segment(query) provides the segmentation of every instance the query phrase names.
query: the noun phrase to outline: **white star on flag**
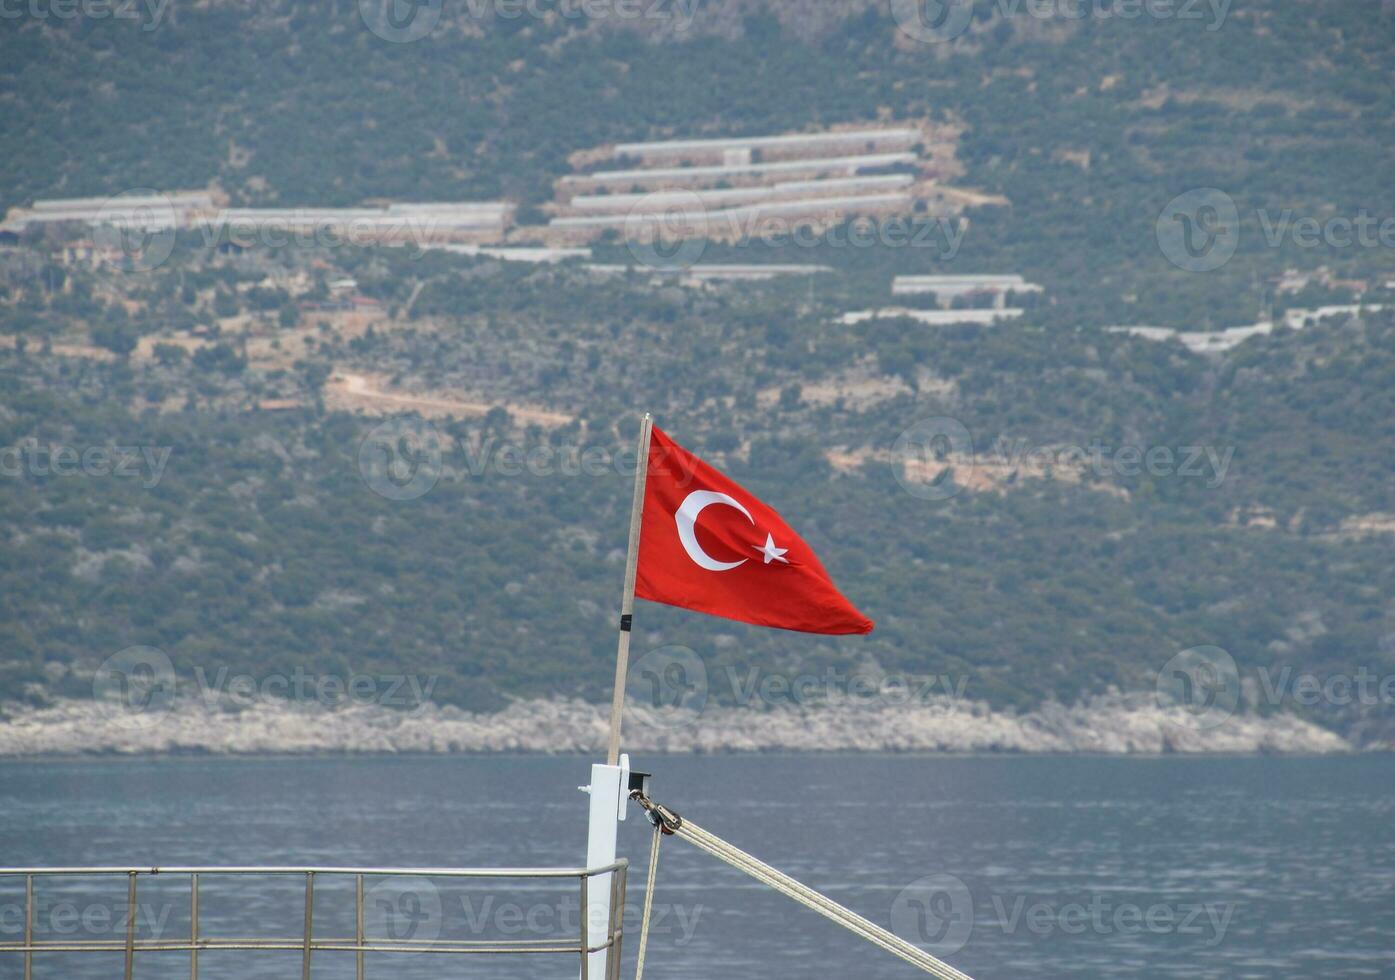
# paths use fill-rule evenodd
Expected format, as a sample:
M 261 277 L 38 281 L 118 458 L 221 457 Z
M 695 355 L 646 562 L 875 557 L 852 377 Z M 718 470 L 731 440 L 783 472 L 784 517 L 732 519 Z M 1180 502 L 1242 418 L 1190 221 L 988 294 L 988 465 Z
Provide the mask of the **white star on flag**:
M 788 559 L 783 557 L 789 550 L 776 547 L 772 535 L 767 534 L 767 540 L 764 546 L 753 546 L 756 550 L 761 551 L 764 557 L 764 564 L 769 564 L 773 561 L 777 561 L 788 564 Z

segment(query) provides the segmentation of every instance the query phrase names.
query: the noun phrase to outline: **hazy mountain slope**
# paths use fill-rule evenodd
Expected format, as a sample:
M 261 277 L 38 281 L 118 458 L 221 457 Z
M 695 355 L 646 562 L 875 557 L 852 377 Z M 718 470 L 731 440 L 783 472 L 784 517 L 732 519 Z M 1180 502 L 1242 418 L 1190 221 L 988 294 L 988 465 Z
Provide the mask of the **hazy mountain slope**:
M 439 702 L 490 710 L 512 697 L 606 697 L 629 487 L 621 453 L 640 409 L 776 505 L 814 544 L 842 586 L 880 625 L 868 641 L 795 638 L 647 606 L 639 614 L 638 653 L 682 643 L 714 670 L 864 670 L 953 678 L 968 699 L 1024 710 L 1120 690 L 1146 693 L 1177 651 L 1208 644 L 1229 650 L 1252 685 L 1287 668 L 1320 676 L 1394 675 L 1395 319 L 1389 308 L 1255 339 L 1217 357 L 1101 330 L 1122 323 L 1207 330 L 1328 302 L 1395 302 L 1393 248 L 1272 236 L 1272 221 L 1395 217 L 1395 14 L 1388 3 L 1237 2 L 1220 20 L 1041 19 L 1012 4 L 987 4 L 954 42 L 915 43 L 883 4 L 701 3 L 689 27 L 519 18 L 472 24 L 458 5 L 423 39 L 394 44 L 368 29 L 355 3 L 175 3 L 154 22 L 0 18 L 0 209 L 48 196 L 219 186 L 237 203 L 307 205 L 504 196 L 525 207 L 546 201 L 574 151 L 617 140 L 792 131 L 853 121 L 949 119 L 963 126 L 956 185 L 1004 196 L 1011 205 L 968 207 L 962 249 L 709 246 L 703 258 L 823 262 L 836 271 L 809 283 L 689 289 L 639 274 L 614 278 L 444 255 L 347 248 L 216 249 L 187 232 L 159 268 L 140 274 L 70 255 L 83 229 L 0 242 L 0 700 L 90 695 L 97 665 L 133 644 L 165 650 L 185 686 L 205 672 L 431 675 Z M 843 327 L 841 313 L 887 302 L 894 273 L 1019 271 L 1047 287 L 1041 303 L 1010 327 L 926 329 L 900 319 Z M 499 409 L 403 430 L 444 443 L 429 492 L 405 500 L 374 470 L 378 416 L 359 418 L 348 380 L 398 394 Z M 1160 215 L 1174 196 L 1208 187 L 1227 193 L 1240 219 L 1236 256 L 1212 272 L 1184 272 L 1159 244 Z M 1302 703 L 1251 695 L 1257 711 L 1295 710 L 1363 741 L 1390 740 L 1390 704 Z M 130 446 L 131 475 L 56 475 L 51 453 Z M 898 438 L 918 423 L 949 419 L 973 438 L 939 460 L 906 453 Z M 603 454 L 595 474 L 511 462 L 542 447 Z M 1331 273 L 1297 293 L 1278 294 L 1285 269 Z M 522 421 L 554 414 L 576 421 L 546 430 Z M 1167 451 L 1151 473 L 1131 452 Z M 635 262 L 614 240 L 597 258 Z

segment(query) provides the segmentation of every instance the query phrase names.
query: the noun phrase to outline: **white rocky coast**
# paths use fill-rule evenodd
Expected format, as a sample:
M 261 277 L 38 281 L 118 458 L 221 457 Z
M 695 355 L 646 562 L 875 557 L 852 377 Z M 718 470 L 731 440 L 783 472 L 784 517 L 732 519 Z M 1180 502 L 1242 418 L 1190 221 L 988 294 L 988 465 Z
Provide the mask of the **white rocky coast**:
M 1164 709 L 1144 696 L 1114 696 L 1071 707 L 1049 705 L 1027 713 L 995 712 L 983 704 L 959 700 L 912 707 L 856 704 L 770 709 L 708 707 L 705 711 L 632 709 L 626 716 L 626 745 L 636 751 L 687 753 L 790 751 L 815 752 L 848 751 L 1154 754 L 1163 753 L 1338 753 L 1356 748 L 1339 735 L 1291 715 L 1237 715 L 1206 727 L 1180 709 Z M 12 704 L 0 707 L 0 757 L 53 755 L 203 753 L 223 755 L 297 753 L 596 753 L 604 749 L 608 709 L 575 699 L 521 700 L 496 713 L 478 714 L 432 704 L 407 712 L 360 704 L 336 709 L 281 701 L 264 701 L 232 710 L 191 698 L 160 710 L 135 715 L 113 704 L 89 700 L 59 700 L 40 707 Z

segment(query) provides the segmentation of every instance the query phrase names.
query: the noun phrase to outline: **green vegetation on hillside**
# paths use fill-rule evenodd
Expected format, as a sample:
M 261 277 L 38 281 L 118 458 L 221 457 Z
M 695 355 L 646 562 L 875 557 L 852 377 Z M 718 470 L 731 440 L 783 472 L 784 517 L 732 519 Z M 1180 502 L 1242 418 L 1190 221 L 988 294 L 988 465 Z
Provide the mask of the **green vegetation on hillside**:
M 1203 643 L 1223 646 L 1245 667 L 1395 671 L 1395 573 L 1389 559 L 1395 496 L 1395 315 L 1390 308 L 1254 338 L 1220 357 L 1102 331 L 1109 324 L 1151 324 L 1198 330 L 1253 322 L 1283 306 L 1349 302 L 1364 279 L 1366 301 L 1394 302 L 1395 249 L 1265 242 L 1272 218 L 1395 218 L 1395 16 L 1379 3 L 1237 2 L 1222 25 L 1142 19 L 1044 23 L 989 11 L 953 45 L 910 45 L 880 4 L 850 3 L 811 26 L 750 14 L 758 5 L 705 4 L 688 35 L 524 20 L 465 30 L 457 19 L 413 44 L 390 44 L 364 28 L 354 3 L 177 4 L 153 31 L 114 21 L 1 20 L 0 209 L 45 197 L 220 185 L 237 204 L 340 205 L 369 201 L 508 197 L 536 209 L 578 149 L 629 139 L 780 132 L 865 120 L 955 120 L 965 128 L 954 185 L 1006 196 L 1011 206 L 969 207 L 963 249 L 708 246 L 704 258 L 824 262 L 836 271 L 814 279 L 694 290 L 637 271 L 617 278 L 408 249 L 211 248 L 192 232 L 150 273 L 63 257 L 81 229 L 52 229 L 0 244 L 0 360 L 0 700 L 90 693 L 93 667 L 132 644 L 166 650 L 183 678 L 204 671 L 437 674 L 436 699 L 476 708 L 535 693 L 604 697 L 610 680 L 629 482 L 623 465 L 587 473 L 513 471 L 510 453 L 550 448 L 620 453 L 645 407 L 675 436 L 773 503 L 814 545 L 844 590 L 879 623 L 870 639 L 801 638 L 644 605 L 637 616 L 637 646 L 685 643 L 712 665 L 851 666 L 968 678 L 967 696 L 1015 707 L 1144 687 L 1174 652 Z M 435 486 L 412 500 L 374 492 L 371 435 L 381 421 L 343 410 L 342 374 L 495 407 L 482 417 L 410 423 L 446 444 Z M 1047 289 L 1025 319 L 996 327 L 928 329 L 904 319 L 840 326 L 839 313 L 886 303 L 895 273 L 1019 272 Z M 1184 272 L 1157 243 L 1158 216 L 1177 194 L 1209 186 L 1230 194 L 1242 222 L 1236 256 L 1214 272 Z M 905 479 L 901 433 L 937 418 L 963 426 L 974 442 L 928 461 L 938 485 Z M 129 477 L 70 459 L 102 446 L 134 449 Z M 1280 274 L 1327 265 L 1332 275 L 1296 294 L 1275 295 Z M 523 406 L 575 417 L 556 429 L 525 424 Z M 597 260 L 632 262 L 623 243 L 607 242 Z

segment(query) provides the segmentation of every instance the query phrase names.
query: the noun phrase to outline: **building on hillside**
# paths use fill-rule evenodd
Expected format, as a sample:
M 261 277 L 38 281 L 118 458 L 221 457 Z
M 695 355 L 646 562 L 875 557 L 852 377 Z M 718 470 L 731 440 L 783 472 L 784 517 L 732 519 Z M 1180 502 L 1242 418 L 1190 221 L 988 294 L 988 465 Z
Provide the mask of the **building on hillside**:
M 459 241 L 494 241 L 503 237 L 512 219 L 513 205 L 509 202 L 447 202 L 390 204 L 383 207 L 323 208 L 255 208 L 223 209 L 214 216 L 211 228 L 219 237 L 234 241 L 259 240 L 271 233 L 289 234 L 350 244 L 429 245 L 435 243 Z
M 784 135 L 657 141 L 620 144 L 614 147 L 611 155 L 613 159 L 634 159 L 644 164 L 679 163 L 690 165 L 713 164 L 747 164 L 756 160 L 794 159 L 800 157 L 834 156 L 849 153 L 880 153 L 912 150 L 926 139 L 921 131 L 911 127 L 871 128 Z
M 1313 308 L 1297 308 L 1286 310 L 1283 321 L 1288 328 L 1297 330 L 1331 317 L 1340 316 L 1358 316 L 1365 312 L 1380 312 L 1386 308 L 1384 304 L 1373 303 L 1369 304 L 1338 304 L 1321 306 Z
M 1008 297 L 1043 292 L 1042 285 L 1028 282 L 1020 275 L 971 274 L 967 275 L 930 275 L 898 276 L 893 280 L 892 291 L 893 296 L 922 295 L 933 295 L 940 306 L 949 307 L 957 300 L 973 300 L 981 298 L 990 298 L 995 308 L 1006 308 Z
M 930 217 L 938 207 L 945 215 L 959 210 L 937 186 L 939 175 L 953 171 L 957 130 L 927 123 L 916 126 L 852 127 L 821 132 L 628 143 L 579 152 L 571 158 L 579 171 L 559 178 L 554 202 L 544 208 L 550 215 L 545 240 L 555 244 L 586 244 L 606 233 L 620 233 L 627 239 L 659 237 L 669 241 L 697 238 L 731 242 L 761 238 L 808 228 L 825 229 L 855 218 Z
M 625 275 L 632 272 L 662 279 L 677 280 L 685 286 L 699 286 L 722 282 L 741 282 L 768 281 L 787 276 L 811 276 L 832 273 L 832 267 L 812 264 L 721 264 L 678 266 L 671 268 L 592 263 L 584 266 L 586 271 L 599 275 Z
M 82 265 L 95 267 L 122 262 L 124 255 L 121 249 L 84 239 L 80 239 L 63 244 L 56 254 L 56 262 L 66 267 Z
M 930 326 L 976 325 L 981 326 L 990 326 L 1006 320 L 1018 319 L 1024 315 L 1025 310 L 1018 308 L 920 310 L 901 307 L 890 307 L 872 310 L 854 311 L 844 314 L 839 321 L 845 325 L 856 325 L 876 319 L 905 318 Z
M 1328 266 L 1324 265 L 1310 271 L 1303 271 L 1293 268 L 1285 269 L 1282 274 L 1269 280 L 1273 285 L 1277 295 L 1297 294 L 1311 285 L 1316 285 L 1327 289 L 1351 291 L 1359 300 L 1370 288 L 1370 282 L 1365 279 L 1339 279 Z
M 1194 353 L 1201 354 L 1223 353 L 1234 348 L 1252 337 L 1268 335 L 1273 332 L 1273 322 L 1262 321 L 1255 324 L 1209 332 L 1181 331 L 1169 328 L 1146 326 L 1124 326 L 1106 327 L 1105 332 L 1129 335 L 1156 342 L 1163 342 L 1174 339 Z
M 224 197 L 205 191 L 181 191 L 144 195 L 35 201 L 32 207 L 11 209 L 0 230 L 15 234 L 35 226 L 70 223 L 92 227 L 109 226 L 154 232 L 170 229 L 198 229 L 206 234 L 210 242 L 229 250 L 263 244 L 282 244 L 284 235 L 305 236 L 343 244 L 428 244 L 432 242 L 491 242 L 503 238 L 512 220 L 514 205 L 506 201 L 394 203 L 371 207 L 329 208 L 318 207 L 228 208 Z
M 176 191 L 143 195 L 120 194 L 110 197 L 36 200 L 30 208 L 11 208 L 0 228 L 16 232 L 37 226 L 70 223 L 92 226 L 110 226 L 154 231 L 193 226 L 197 219 L 213 214 L 222 202 L 220 197 L 209 191 Z
M 1181 331 L 1170 328 L 1151 326 L 1121 326 L 1105 327 L 1106 332 L 1130 335 L 1157 342 L 1175 339 L 1189 350 L 1201 354 L 1227 352 L 1253 337 L 1273 334 L 1275 322 L 1266 320 L 1249 325 L 1228 328 L 1216 331 Z M 1282 321 L 1284 326 L 1293 330 L 1302 330 L 1335 316 L 1358 316 L 1365 312 L 1378 312 L 1386 308 L 1380 304 L 1338 304 L 1311 308 L 1294 308 L 1286 311 Z
M 514 246 L 488 246 L 469 244 L 446 243 L 426 246 L 427 249 L 468 256 L 492 258 L 502 261 L 532 264 L 555 264 L 575 259 L 585 260 L 592 258 L 592 251 L 587 248 L 561 248 Z

